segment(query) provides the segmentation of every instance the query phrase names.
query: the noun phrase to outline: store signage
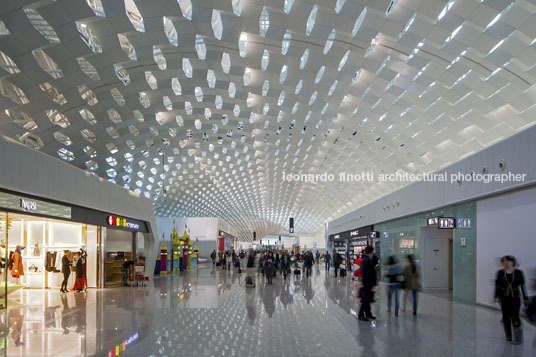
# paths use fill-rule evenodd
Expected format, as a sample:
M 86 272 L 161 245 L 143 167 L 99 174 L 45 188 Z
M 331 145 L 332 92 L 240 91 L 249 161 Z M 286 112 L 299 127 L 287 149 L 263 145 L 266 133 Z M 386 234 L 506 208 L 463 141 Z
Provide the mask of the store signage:
M 26 210 L 30 210 L 35 211 L 37 210 L 37 202 L 24 199 L 25 198 L 21 198 L 20 201 L 20 207 Z
M 329 238 L 330 240 L 343 239 L 355 239 L 357 238 L 364 239 L 368 238 L 370 233 L 372 230 L 372 226 L 364 226 L 366 227 L 362 227 L 355 229 L 330 235 Z
M 439 218 L 438 227 L 440 229 L 452 229 L 456 227 L 456 219 L 452 217 L 441 217 Z
M 439 217 L 431 217 L 427 219 L 427 225 L 429 226 L 433 226 L 438 224 Z
M 380 232 L 376 231 L 373 231 L 369 233 L 369 237 L 372 238 L 379 238 L 380 236 Z
M 0 191 L 0 210 L 21 211 L 30 214 L 35 214 L 71 220 L 71 207 L 31 198 L 22 197 L 21 195 Z
M 334 235 L 334 239 L 339 239 L 340 238 L 340 234 L 336 234 L 338 235 Z
M 389 238 L 389 233 L 387 230 L 386 232 L 382 232 L 383 234 L 383 238 Z
M 350 237 L 360 236 L 359 235 L 359 230 L 353 230 L 355 231 L 350 231 Z
M 109 217 L 108 215 L 107 222 L 109 226 L 112 226 L 121 227 L 134 230 L 139 230 L 140 226 L 136 223 L 130 222 L 125 218 L 117 217 L 119 216 L 114 216 L 110 215 Z

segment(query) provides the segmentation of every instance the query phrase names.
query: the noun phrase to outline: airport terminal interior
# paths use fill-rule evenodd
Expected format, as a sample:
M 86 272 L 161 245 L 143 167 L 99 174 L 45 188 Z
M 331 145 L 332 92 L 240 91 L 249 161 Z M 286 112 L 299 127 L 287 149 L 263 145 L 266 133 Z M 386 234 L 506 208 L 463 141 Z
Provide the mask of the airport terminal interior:
M 536 242 L 533 225 L 536 210 L 536 0 L 0 0 L 0 356 L 110 356 L 536 356 Z

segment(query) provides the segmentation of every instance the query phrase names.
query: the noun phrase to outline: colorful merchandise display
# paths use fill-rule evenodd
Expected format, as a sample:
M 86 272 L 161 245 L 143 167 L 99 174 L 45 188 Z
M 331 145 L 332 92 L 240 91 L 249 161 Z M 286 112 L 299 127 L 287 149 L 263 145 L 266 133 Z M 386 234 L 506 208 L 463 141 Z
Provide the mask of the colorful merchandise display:
M 160 263 L 161 261 L 160 275 L 167 275 L 167 247 L 164 241 L 160 249 Z

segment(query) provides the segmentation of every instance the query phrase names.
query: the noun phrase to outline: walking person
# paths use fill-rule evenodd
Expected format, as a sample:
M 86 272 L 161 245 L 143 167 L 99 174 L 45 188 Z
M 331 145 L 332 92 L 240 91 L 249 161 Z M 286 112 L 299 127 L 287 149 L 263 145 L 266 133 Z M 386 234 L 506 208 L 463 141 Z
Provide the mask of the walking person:
M 210 256 L 212 260 L 213 266 L 215 266 L 216 262 L 216 257 L 217 255 L 215 250 L 214 249 Z
M 312 269 L 314 262 L 313 256 L 311 252 L 307 252 L 305 255 L 304 260 L 304 266 L 306 273 L 306 277 L 308 277 L 311 275 Z
M 223 270 L 225 270 L 227 265 L 227 256 L 226 252 L 223 252 L 221 256 L 221 265 Z
M 325 266 L 325 270 L 327 270 L 329 272 L 331 264 L 331 255 L 327 251 L 324 255 Z
M 287 274 L 290 273 L 290 257 L 288 253 L 288 251 L 284 251 L 284 252 L 281 257 L 281 267 L 284 280 L 286 280 Z
M 69 258 L 70 251 L 68 250 L 64 250 L 64 255 L 62 258 L 62 266 L 63 280 L 61 286 L 60 292 L 62 293 L 66 293 L 69 291 L 68 290 L 67 286 L 71 271 L 70 269 L 71 265 Z
M 399 280 L 402 274 L 402 270 L 395 257 L 391 255 L 388 260 L 388 265 L 386 274 L 387 282 L 387 311 L 391 313 L 391 307 L 392 297 L 394 294 L 395 306 L 395 316 L 398 316 L 399 308 L 399 296 L 400 288 L 401 284 Z
M 265 275 L 267 279 L 267 284 L 272 285 L 272 281 L 274 273 L 274 257 L 272 252 L 270 251 L 266 257 L 265 256 L 264 269 Z
M 128 278 L 130 274 L 130 267 L 134 265 L 134 262 L 131 260 L 127 260 L 125 259 L 124 263 L 123 263 L 121 268 L 123 275 L 123 281 L 122 279 L 123 286 L 129 286 L 128 282 Z M 77 261 L 77 265 L 78 267 L 78 263 Z M 77 278 L 78 280 L 78 275 Z
M 373 254 L 374 250 L 371 246 L 367 246 L 364 251 L 364 258 L 362 268 L 362 282 L 363 286 L 360 288 L 359 295 L 361 299 L 361 305 L 360 310 L 358 316 L 359 320 L 364 321 L 374 320 L 377 318 L 372 315 L 370 303 L 374 302 L 374 296 L 373 287 L 377 285 L 376 272 L 375 267 L 375 263 L 373 258 Z
M 406 307 L 407 296 L 411 291 L 413 300 L 413 315 L 417 315 L 418 299 L 418 292 L 421 288 L 421 276 L 419 266 L 415 262 L 413 255 L 409 254 L 406 258 L 406 265 L 404 269 L 404 288 L 405 292 L 404 297 L 404 311 Z
M 342 262 L 342 258 L 340 254 L 336 251 L 334 251 L 333 256 L 333 265 L 335 272 L 334 278 L 335 277 L 337 277 L 339 267 Z
M 264 273 L 264 263 L 265 253 L 263 252 L 262 251 L 259 257 L 259 263 L 257 273 L 265 274 Z
M 524 273 L 515 267 L 517 266 L 515 257 L 508 255 L 501 258 L 501 262 L 503 269 L 499 270 L 496 275 L 495 288 L 495 302 L 500 303 L 502 314 L 502 321 L 506 337 L 506 341 L 516 344 L 522 344 L 523 338 L 521 320 L 519 316 L 522 296 L 525 305 L 528 305 L 528 297 L 526 291 Z M 514 339 L 512 342 L 512 325 L 514 332 Z

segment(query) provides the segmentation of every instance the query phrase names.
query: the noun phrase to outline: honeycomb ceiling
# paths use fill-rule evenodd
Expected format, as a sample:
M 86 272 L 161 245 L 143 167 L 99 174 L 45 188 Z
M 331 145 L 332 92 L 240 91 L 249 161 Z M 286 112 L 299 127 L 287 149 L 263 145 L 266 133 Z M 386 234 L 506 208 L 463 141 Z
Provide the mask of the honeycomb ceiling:
M 506 1 L 500 0 L 341 0 L 307 1 L 293 0 L 71 0 L 53 1 L 3 0 L 0 9 L 0 133 L 154 200 L 157 216 L 220 216 L 235 227 L 243 239 L 286 231 L 289 217 L 295 217 L 297 233 L 321 233 L 325 223 L 401 187 L 403 183 L 282 182 L 282 176 L 289 173 L 392 172 L 428 173 L 441 168 L 532 125 L 536 119 L 536 2 L 532 0 Z

